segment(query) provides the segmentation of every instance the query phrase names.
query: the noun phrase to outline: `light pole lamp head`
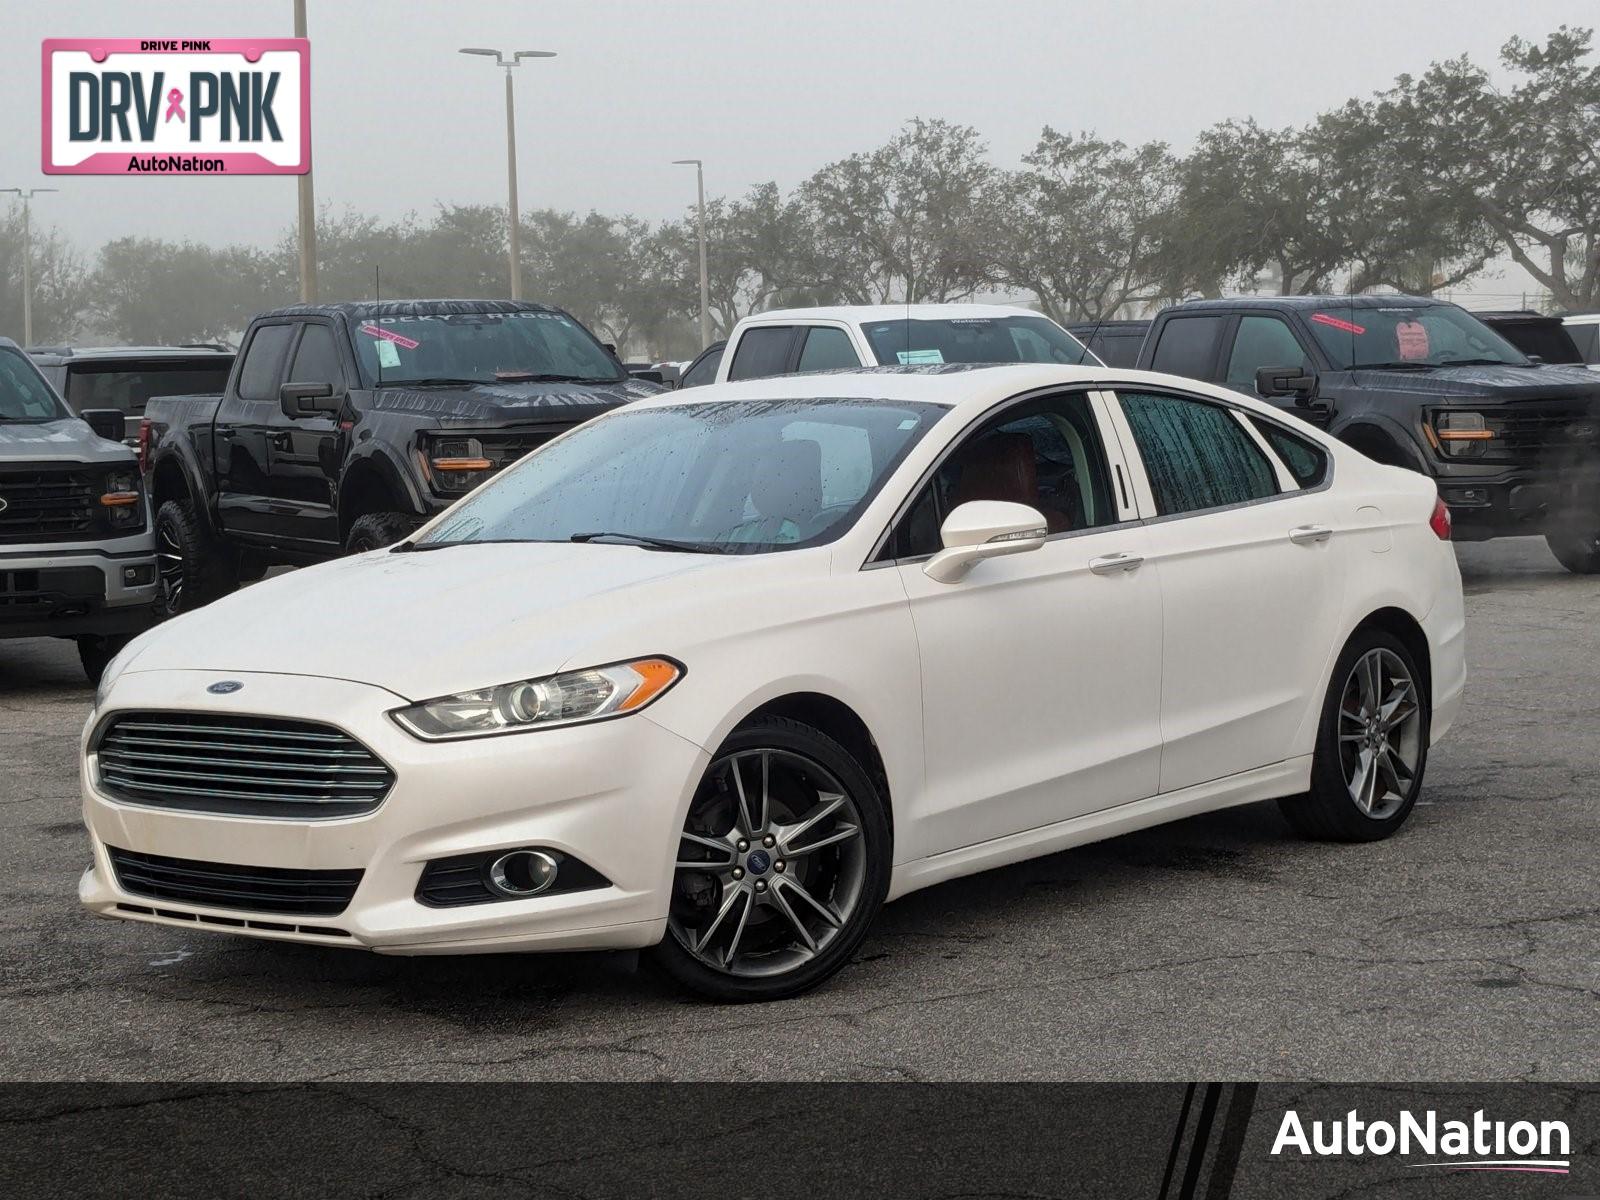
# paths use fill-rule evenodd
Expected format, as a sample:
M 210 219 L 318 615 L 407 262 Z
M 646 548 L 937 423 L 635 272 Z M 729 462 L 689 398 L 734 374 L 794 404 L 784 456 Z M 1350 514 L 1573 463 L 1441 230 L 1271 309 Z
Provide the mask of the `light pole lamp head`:
M 520 50 L 512 52 L 509 57 L 500 51 L 489 48 L 462 48 L 458 51 L 464 54 L 493 57 L 498 65 L 509 69 L 519 64 L 521 60 L 528 58 L 551 58 L 556 56 L 556 52 L 535 50 Z
M 703 165 L 702 159 L 692 158 L 690 159 L 673 160 L 671 165 L 693 165 L 699 167 Z

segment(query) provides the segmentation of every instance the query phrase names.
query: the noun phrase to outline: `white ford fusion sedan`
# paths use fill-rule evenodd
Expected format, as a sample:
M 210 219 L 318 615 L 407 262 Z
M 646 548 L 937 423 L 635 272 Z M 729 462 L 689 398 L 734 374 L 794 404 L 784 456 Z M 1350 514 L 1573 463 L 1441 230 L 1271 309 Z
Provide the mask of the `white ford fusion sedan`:
M 1298 830 L 1356 842 L 1394 833 L 1417 801 L 1429 748 L 1456 716 L 1464 680 L 1462 595 L 1445 510 L 1426 477 L 1378 464 L 1265 404 L 1176 377 L 1095 367 L 880 368 L 710 387 L 635 403 L 551 441 L 397 546 L 270 579 L 141 636 L 107 670 L 83 739 L 83 805 L 94 853 L 79 894 L 93 912 L 145 922 L 403 954 L 643 947 L 686 987 L 726 1001 L 785 997 L 817 984 L 848 961 L 882 902 L 943 880 L 1213 809 L 1275 798 Z

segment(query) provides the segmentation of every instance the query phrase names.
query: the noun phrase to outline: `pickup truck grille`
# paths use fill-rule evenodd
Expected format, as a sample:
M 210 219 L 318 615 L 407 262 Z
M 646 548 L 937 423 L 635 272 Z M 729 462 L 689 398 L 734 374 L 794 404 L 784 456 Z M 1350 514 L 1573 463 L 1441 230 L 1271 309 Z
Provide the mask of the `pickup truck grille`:
M 345 911 L 363 875 L 362 869 L 314 870 L 267 868 L 183 859 L 132 852 L 108 846 L 107 851 L 119 885 L 124 891 L 142 897 L 249 912 L 319 916 L 333 916 Z
M 0 471 L 0 543 L 14 544 L 90 538 L 101 534 L 97 520 L 98 498 L 102 491 L 100 475 L 85 468 L 38 468 Z
M 1551 402 L 1517 403 L 1494 413 L 1491 419 L 1498 430 L 1499 436 L 1492 452 L 1497 457 L 1528 464 L 1543 464 L 1564 461 L 1600 460 L 1600 408 L 1588 402 Z
M 139 805 L 227 815 L 302 820 L 328 819 L 369 813 L 380 805 L 395 781 L 392 771 L 359 741 L 332 727 L 315 723 L 240 715 L 157 712 L 131 712 L 114 715 L 95 742 L 101 788 L 115 799 Z

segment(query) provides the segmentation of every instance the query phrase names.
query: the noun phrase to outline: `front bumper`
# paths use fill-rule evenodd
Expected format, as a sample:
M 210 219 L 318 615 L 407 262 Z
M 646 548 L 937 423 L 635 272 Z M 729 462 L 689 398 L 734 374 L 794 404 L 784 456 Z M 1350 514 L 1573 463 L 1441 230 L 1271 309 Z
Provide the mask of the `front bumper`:
M 1440 467 L 1437 480 L 1440 496 L 1448 504 L 1458 538 L 1469 540 L 1521 534 L 1538 534 L 1562 528 L 1600 528 L 1600 452 L 1590 460 L 1545 468 L 1513 467 L 1453 462 Z
M 0 546 L 0 638 L 129 634 L 141 631 L 155 622 L 152 607 L 158 588 L 157 564 L 150 533 L 143 533 L 86 545 Z
M 97 914 L 323 945 L 357 946 L 385 953 L 412 954 L 644 947 L 664 934 L 678 836 L 691 797 L 709 759 L 703 750 L 638 714 L 618 720 L 467 741 L 427 744 L 403 732 L 386 714 L 404 701 L 383 689 L 348 681 L 267 674 L 234 674 L 246 686 L 229 696 L 209 695 L 217 672 L 132 672 L 115 680 L 105 706 L 85 728 L 82 786 L 84 820 L 91 836 L 93 863 L 80 880 L 80 901 Z M 93 730 L 113 711 L 128 709 L 237 714 L 325 722 L 360 740 L 394 770 L 395 783 L 377 810 L 361 816 L 328 820 L 285 820 L 201 814 L 127 804 L 110 798 L 96 786 L 98 763 L 89 751 Z M 334 917 L 293 916 L 158 900 L 121 888 L 106 847 L 201 862 L 295 869 L 363 869 L 349 906 Z M 609 880 L 609 887 L 447 908 L 428 907 L 415 898 L 419 877 L 429 860 L 527 846 L 551 848 L 580 859 Z

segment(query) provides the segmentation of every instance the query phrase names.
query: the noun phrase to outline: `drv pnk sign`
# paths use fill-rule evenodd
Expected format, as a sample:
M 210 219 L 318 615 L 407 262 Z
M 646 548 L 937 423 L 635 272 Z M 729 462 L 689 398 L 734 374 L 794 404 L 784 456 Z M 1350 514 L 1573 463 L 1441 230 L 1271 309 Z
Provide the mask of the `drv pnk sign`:
M 304 174 L 310 167 L 309 42 L 305 39 L 46 39 L 42 46 L 42 168 L 45 174 L 212 175 L 237 174 Z

